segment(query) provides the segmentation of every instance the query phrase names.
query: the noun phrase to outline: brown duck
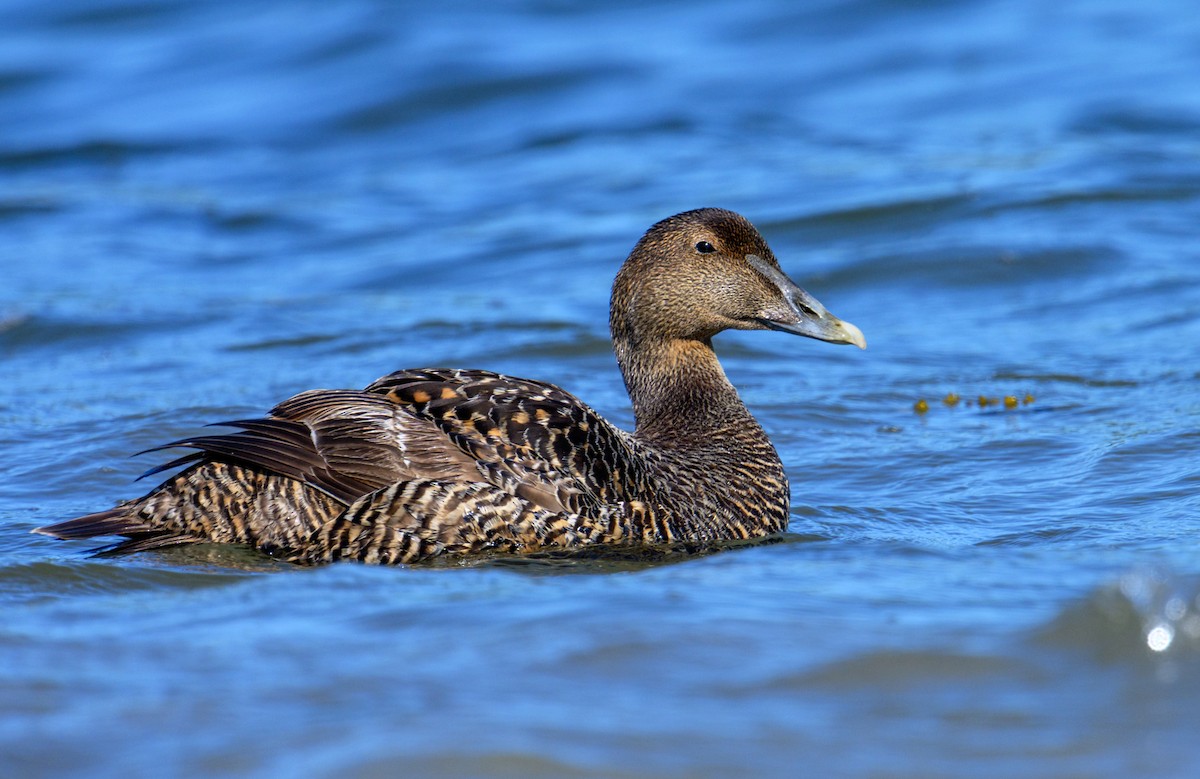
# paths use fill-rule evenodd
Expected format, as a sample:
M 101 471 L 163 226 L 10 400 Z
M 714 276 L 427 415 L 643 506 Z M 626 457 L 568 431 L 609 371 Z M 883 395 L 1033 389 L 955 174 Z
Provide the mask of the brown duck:
M 34 531 L 65 539 L 115 535 L 127 539 L 100 551 L 120 554 L 196 542 L 246 544 L 286 560 L 308 564 L 345 560 L 392 564 L 489 551 L 516 553 L 606 545 L 657 545 L 755 538 L 780 532 L 788 526 L 789 484 L 776 451 L 723 372 L 711 345 L 712 337 L 725 329 L 774 330 L 866 348 L 860 329 L 837 319 L 785 275 L 764 239 L 746 219 L 730 211 L 708 208 L 677 214 L 650 227 L 617 274 L 611 295 L 610 326 L 614 349 L 636 415 L 635 433 L 619 430 L 578 399 L 554 385 L 477 370 L 439 369 L 404 370 L 383 377 L 363 390 L 311 390 L 276 405 L 268 418 L 221 423 L 239 432 L 189 438 L 164 445 L 198 450 L 150 472 L 188 465 L 141 499 Z

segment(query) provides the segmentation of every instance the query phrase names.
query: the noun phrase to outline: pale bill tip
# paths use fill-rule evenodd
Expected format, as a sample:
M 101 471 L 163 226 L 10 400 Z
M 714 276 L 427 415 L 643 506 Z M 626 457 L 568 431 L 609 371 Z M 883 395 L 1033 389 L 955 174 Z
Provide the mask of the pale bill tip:
M 852 344 L 857 346 L 861 349 L 866 349 L 866 340 L 861 330 L 857 326 L 845 321 L 837 320 L 837 328 L 844 336 L 844 343 Z

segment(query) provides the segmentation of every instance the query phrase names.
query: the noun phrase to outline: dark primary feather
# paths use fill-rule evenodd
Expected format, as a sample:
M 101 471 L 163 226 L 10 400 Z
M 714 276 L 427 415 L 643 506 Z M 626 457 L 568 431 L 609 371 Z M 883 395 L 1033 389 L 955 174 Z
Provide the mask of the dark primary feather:
M 301 564 L 351 559 L 374 563 L 402 563 L 448 554 L 756 538 L 787 527 L 789 486 L 774 448 L 722 372 L 709 341 L 721 329 L 781 329 L 837 342 L 863 343 L 857 329 L 795 300 L 805 294 L 783 276 L 762 237 L 741 216 L 717 209 L 701 209 L 664 220 L 647 231 L 617 276 L 612 299 L 613 345 L 638 418 L 636 433 L 622 432 L 568 392 L 550 384 L 477 370 L 441 369 L 404 370 L 383 377 L 362 390 L 312 390 L 278 404 L 266 418 L 218 423 L 234 431 L 185 438 L 148 451 L 181 447 L 195 450 L 148 473 L 186 466 L 140 499 L 38 530 L 60 538 L 126 537 L 107 551 L 121 553 L 191 542 L 241 543 Z M 713 251 L 696 252 L 701 240 Z

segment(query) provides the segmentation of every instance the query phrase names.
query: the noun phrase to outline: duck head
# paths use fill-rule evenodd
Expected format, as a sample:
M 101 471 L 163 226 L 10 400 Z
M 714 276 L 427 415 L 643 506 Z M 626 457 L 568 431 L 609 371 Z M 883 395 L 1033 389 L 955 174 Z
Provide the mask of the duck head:
M 776 330 L 837 344 L 852 344 L 866 349 L 865 337 L 857 327 L 832 315 L 823 305 L 784 274 L 769 246 L 749 221 L 734 212 L 715 208 L 704 208 L 675 215 L 653 225 L 638 242 L 618 274 L 613 289 L 610 321 L 614 341 L 645 346 L 647 341 L 693 340 L 707 343 L 716 334 L 724 330 Z

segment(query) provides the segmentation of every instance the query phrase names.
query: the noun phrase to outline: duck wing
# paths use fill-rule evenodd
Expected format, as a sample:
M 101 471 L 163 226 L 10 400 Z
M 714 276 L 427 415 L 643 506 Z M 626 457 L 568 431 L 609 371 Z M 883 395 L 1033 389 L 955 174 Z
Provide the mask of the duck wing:
M 650 452 L 641 451 L 631 435 L 611 424 L 578 398 L 553 384 L 478 370 L 428 369 L 399 371 L 379 379 L 366 388 L 436 426 L 456 448 L 472 460 L 484 481 L 554 512 L 588 513 L 603 505 L 635 499 L 646 491 Z
M 302 482 L 346 504 L 392 484 L 415 479 L 488 483 L 551 511 L 583 512 L 608 502 L 625 500 L 640 491 L 642 469 L 632 438 L 566 391 L 546 383 L 475 370 L 426 369 L 400 371 L 381 378 L 363 390 L 308 390 L 277 405 L 266 418 L 215 423 L 239 432 L 183 438 L 147 451 L 184 447 L 198 451 L 150 470 L 148 475 L 197 460 L 230 460 Z
M 484 371 L 429 369 L 400 371 L 381 378 L 366 388 L 439 434 L 439 447 L 448 445 L 474 467 L 474 472 L 448 479 L 428 471 L 408 475 L 351 503 L 345 511 L 316 529 L 302 544 L 270 550 L 292 561 L 310 564 L 352 559 L 373 563 L 408 563 L 447 553 L 468 554 L 490 551 L 516 552 L 547 547 L 570 547 L 600 543 L 669 541 L 670 529 L 651 521 L 654 512 L 636 497 L 649 494 L 654 453 L 640 450 L 630 435 L 613 426 L 572 395 L 553 385 Z
M 221 422 L 215 426 L 239 428 L 239 432 L 183 438 L 146 451 L 185 447 L 199 451 L 148 471 L 147 476 L 197 459 L 230 460 L 299 481 L 346 503 L 403 478 L 422 474 L 446 478 L 464 477 L 472 471 L 469 459 L 428 424 L 378 394 L 354 390 L 311 390 L 292 397 L 274 407 L 267 418 Z

